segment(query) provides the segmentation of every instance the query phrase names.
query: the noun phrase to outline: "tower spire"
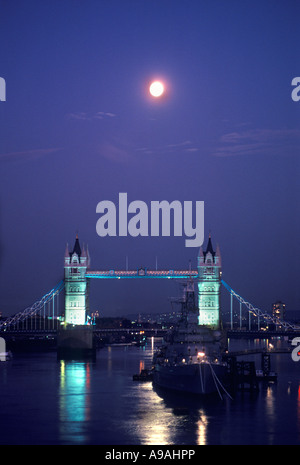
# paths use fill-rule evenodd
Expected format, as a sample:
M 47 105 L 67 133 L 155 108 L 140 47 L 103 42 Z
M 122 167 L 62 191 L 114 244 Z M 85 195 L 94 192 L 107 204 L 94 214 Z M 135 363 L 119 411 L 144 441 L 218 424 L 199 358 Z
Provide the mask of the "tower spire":
M 80 262 L 81 253 L 81 249 L 78 236 L 78 233 L 76 233 L 76 237 L 75 242 L 73 249 L 72 253 L 71 251 L 70 254 L 70 258 L 72 258 L 73 254 L 76 253 L 78 255 L 79 259 Z
M 212 253 L 211 254 L 214 262 L 216 252 L 214 250 L 212 244 L 211 237 L 211 233 L 209 233 L 209 237 L 206 249 L 206 251 L 202 253 L 204 253 L 204 263 L 206 260 L 206 256 L 207 258 L 208 253 Z

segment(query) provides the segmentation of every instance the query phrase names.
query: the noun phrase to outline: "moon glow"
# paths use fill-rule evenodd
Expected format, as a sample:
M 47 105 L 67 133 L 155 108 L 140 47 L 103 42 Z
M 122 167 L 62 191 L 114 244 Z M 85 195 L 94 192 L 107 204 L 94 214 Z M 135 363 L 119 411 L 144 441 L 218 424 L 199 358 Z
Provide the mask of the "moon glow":
M 156 98 L 161 96 L 164 92 L 164 85 L 159 81 L 155 81 L 150 85 L 149 90 L 150 94 L 154 97 Z

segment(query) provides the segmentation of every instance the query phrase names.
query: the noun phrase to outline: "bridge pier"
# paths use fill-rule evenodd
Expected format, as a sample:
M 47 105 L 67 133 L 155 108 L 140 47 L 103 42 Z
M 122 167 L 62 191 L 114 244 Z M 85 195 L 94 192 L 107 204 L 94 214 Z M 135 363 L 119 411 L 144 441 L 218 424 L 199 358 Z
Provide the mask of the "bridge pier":
M 57 350 L 58 358 L 83 358 L 88 357 L 95 356 L 95 343 L 93 333 L 93 327 L 86 325 L 67 325 L 60 328 L 57 333 Z

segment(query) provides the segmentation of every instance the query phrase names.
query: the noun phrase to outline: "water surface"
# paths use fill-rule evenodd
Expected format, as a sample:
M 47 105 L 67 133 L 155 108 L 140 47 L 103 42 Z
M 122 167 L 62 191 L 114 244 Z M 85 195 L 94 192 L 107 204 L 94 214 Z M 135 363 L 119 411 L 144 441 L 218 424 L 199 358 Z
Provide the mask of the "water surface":
M 152 338 L 144 348 L 130 347 L 107 347 L 98 351 L 96 361 L 70 361 L 58 360 L 55 352 L 48 353 L 15 355 L 12 362 L 0 362 L 0 444 L 33 444 L 166 445 L 237 444 L 300 444 L 300 363 L 293 362 L 289 354 L 277 354 L 272 356 L 272 368 L 279 373 L 278 382 L 262 385 L 258 393 L 240 393 L 232 400 L 225 395 L 204 401 L 188 396 L 167 394 L 153 389 L 151 382 L 141 383 L 132 381 L 132 375 L 150 366 L 156 343 Z M 236 348 L 242 342 L 233 340 L 231 348 Z M 260 356 L 252 356 L 259 369 Z M 250 342 L 245 341 L 244 345 L 263 344 L 259 341 Z

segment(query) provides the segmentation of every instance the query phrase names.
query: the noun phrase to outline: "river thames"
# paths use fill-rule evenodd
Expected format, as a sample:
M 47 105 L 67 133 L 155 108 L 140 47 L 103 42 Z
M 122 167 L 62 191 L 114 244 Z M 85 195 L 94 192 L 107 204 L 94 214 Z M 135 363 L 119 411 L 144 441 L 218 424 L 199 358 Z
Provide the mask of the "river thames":
M 42 353 L 14 354 L 12 361 L 0 363 L 0 445 L 7 445 L 216 445 L 291 445 L 300 443 L 300 364 L 293 361 L 290 354 L 272 354 L 271 369 L 279 373 L 277 383 L 260 384 L 258 393 L 240 392 L 232 399 L 226 396 L 203 400 L 189 396 L 168 394 L 153 389 L 152 382 L 137 382 L 132 379 L 133 374 L 139 373 L 141 369 L 150 367 L 153 354 L 161 341 L 149 339 L 145 347 L 123 346 L 110 346 L 97 351 L 96 361 L 70 361 L 58 360 L 55 352 Z M 261 341 L 231 341 L 232 350 L 243 344 L 248 347 L 265 342 Z M 260 369 L 260 356 L 251 356 L 257 363 L 256 368 Z M 272 344 L 283 344 L 280 340 L 274 340 Z

